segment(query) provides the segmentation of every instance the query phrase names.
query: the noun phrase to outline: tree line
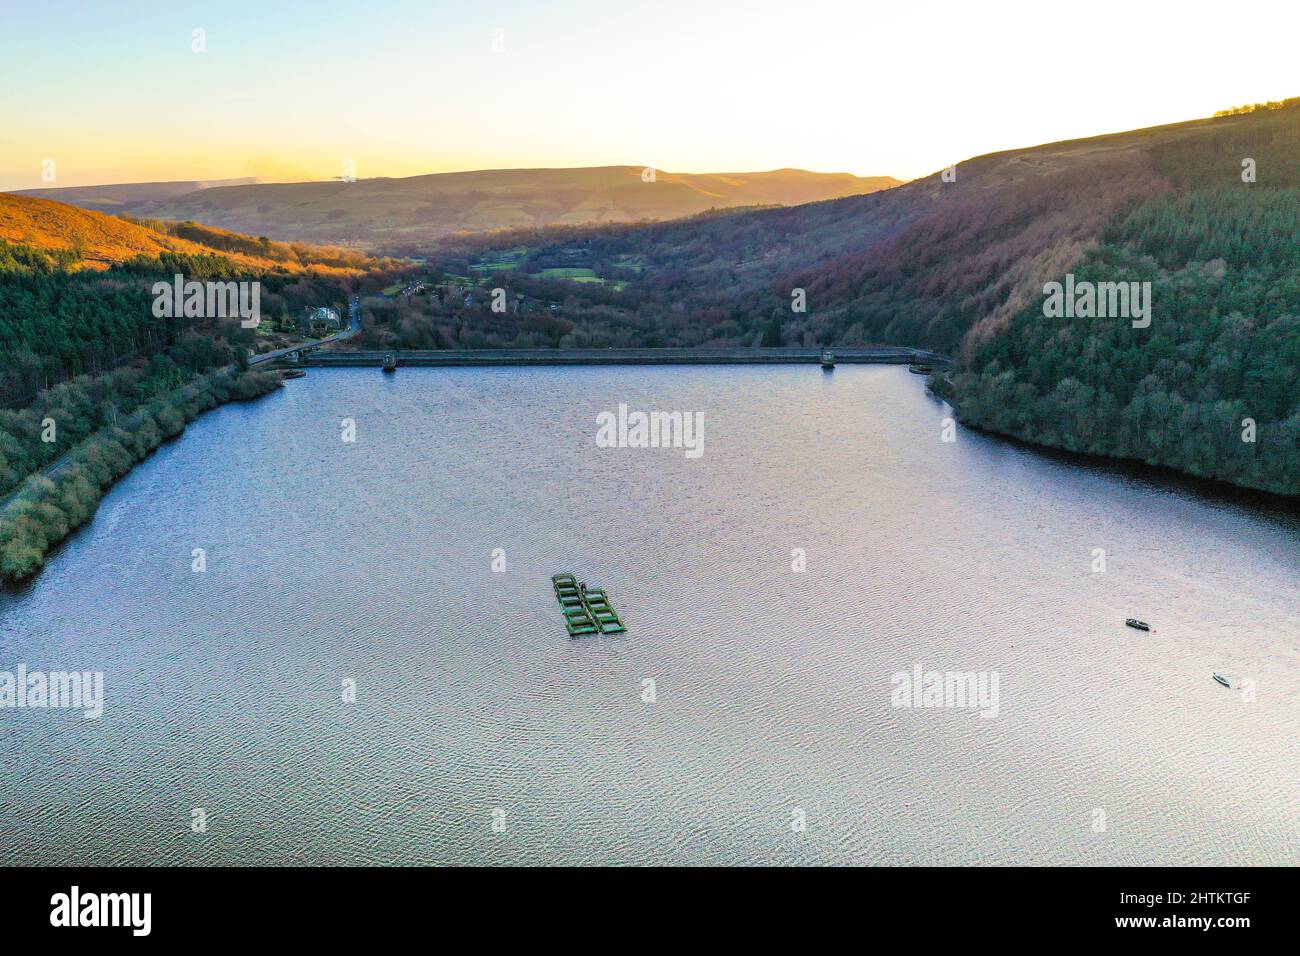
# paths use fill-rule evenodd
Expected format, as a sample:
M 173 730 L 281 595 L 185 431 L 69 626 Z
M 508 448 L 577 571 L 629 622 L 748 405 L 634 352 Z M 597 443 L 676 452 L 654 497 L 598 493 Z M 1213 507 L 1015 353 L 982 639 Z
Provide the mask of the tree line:
M 1040 306 L 1025 309 L 1006 332 L 983 344 L 968 365 L 953 375 L 950 396 L 966 423 L 1054 447 L 1150 463 L 1280 494 L 1300 495 L 1300 224 L 1300 189 L 1253 189 L 1243 184 L 1239 188 L 1157 197 L 1105 230 L 1105 241 L 1074 269 L 1077 281 L 1146 281 L 1152 284 L 1153 317 L 1149 329 L 1136 329 L 1126 319 L 1047 318 Z

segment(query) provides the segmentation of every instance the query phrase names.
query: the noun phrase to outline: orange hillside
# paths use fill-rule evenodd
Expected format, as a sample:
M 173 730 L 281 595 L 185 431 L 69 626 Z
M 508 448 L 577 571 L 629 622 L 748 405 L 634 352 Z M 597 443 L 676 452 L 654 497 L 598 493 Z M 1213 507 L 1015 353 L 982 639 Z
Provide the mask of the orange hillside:
M 292 272 L 351 273 L 358 269 L 336 263 L 335 251 L 274 243 L 267 246 L 268 255 L 259 255 L 231 247 L 232 242 L 215 243 L 211 246 L 169 234 L 164 223 L 157 229 L 120 218 L 46 199 L 0 193 L 0 237 L 10 242 L 49 250 L 78 248 L 81 253 L 84 267 L 104 269 L 138 255 L 154 257 L 165 251 L 189 254 L 217 254 L 235 263 L 252 268 Z M 215 238 L 231 240 L 249 249 L 257 248 L 259 240 L 219 230 L 196 227 Z M 319 252 L 323 262 L 312 261 L 311 252 Z M 355 254 L 341 254 L 352 261 L 361 258 Z

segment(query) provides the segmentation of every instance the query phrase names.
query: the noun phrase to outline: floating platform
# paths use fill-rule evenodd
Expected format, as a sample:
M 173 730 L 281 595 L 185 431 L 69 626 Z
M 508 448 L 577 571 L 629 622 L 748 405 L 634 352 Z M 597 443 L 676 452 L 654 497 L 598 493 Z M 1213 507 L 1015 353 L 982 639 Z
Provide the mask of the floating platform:
M 552 577 L 553 588 L 565 618 L 566 628 L 571 638 L 596 634 L 612 634 L 626 632 L 626 626 L 619 615 L 610 604 L 606 592 L 600 588 L 589 588 L 572 574 L 559 574 Z

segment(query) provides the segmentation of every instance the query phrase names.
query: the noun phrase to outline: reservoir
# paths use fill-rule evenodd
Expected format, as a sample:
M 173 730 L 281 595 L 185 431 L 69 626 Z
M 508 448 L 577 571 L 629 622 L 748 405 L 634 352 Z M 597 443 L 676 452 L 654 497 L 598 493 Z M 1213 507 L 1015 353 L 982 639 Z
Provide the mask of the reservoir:
M 841 365 L 830 373 L 811 366 L 482 368 L 316 369 L 262 400 L 209 412 L 126 477 L 31 585 L 0 593 L 0 670 L 103 672 L 103 714 L 94 720 L 72 710 L 0 708 L 0 864 L 1298 864 L 1300 853 L 1300 517 L 1132 469 L 1065 459 L 945 423 L 952 413 L 903 367 Z M 681 413 L 702 430 L 702 453 L 597 441 L 598 416 L 620 409 Z M 607 592 L 628 627 L 621 635 L 569 639 L 550 578 L 566 571 Z M 929 673 L 969 675 L 982 700 L 923 699 Z

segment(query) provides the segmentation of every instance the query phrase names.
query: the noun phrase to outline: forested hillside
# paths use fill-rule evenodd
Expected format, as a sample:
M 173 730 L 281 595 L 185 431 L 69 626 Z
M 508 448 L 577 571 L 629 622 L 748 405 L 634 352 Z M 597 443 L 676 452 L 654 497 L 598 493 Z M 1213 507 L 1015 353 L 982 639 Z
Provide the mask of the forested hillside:
M 304 275 L 299 272 L 257 272 L 213 252 L 191 254 L 163 252 L 157 257 L 137 256 L 107 271 L 78 271 L 76 254 L 68 250 L 44 250 L 0 241 L 0 406 L 26 405 L 39 391 L 74 377 L 110 370 L 129 360 L 146 359 L 178 344 L 196 331 L 195 322 L 153 315 L 151 283 L 180 273 L 191 279 L 255 277 L 262 283 L 261 308 L 270 320 L 308 305 L 345 301 L 347 274 L 333 271 L 324 275 Z M 243 348 L 254 345 L 254 334 L 233 321 L 222 330 L 226 340 Z
M 430 254 L 430 264 L 454 273 L 478 263 L 490 272 L 506 251 L 522 248 L 548 265 L 595 266 L 597 276 L 624 284 L 615 321 L 582 311 L 583 289 L 564 313 L 574 321 L 572 344 L 633 344 L 627 339 L 649 335 L 660 345 L 755 344 L 772 323 L 779 323 L 782 342 L 794 345 L 895 343 L 957 350 L 973 324 L 999 328 L 1040 289 L 1043 281 L 1077 261 L 1111 216 L 1171 187 L 1155 168 L 1152 149 L 1160 143 L 1196 136 L 1216 120 L 1199 121 L 979 157 L 959 164 L 946 182 L 942 173 L 883 192 L 786 208 L 712 213 L 661 224 L 519 231 L 442 241 Z M 794 289 L 806 290 L 806 312 L 790 308 Z
M 1040 303 L 1023 308 L 1005 332 L 979 343 L 966 366 L 955 374 L 950 394 L 968 423 L 1056 447 L 1147 462 L 1283 494 L 1300 494 L 1300 149 L 1300 108 L 1246 117 L 1199 141 L 1155 151 L 1156 165 L 1177 191 L 1151 199 L 1107 224 L 1100 241 L 1073 270 L 1079 280 L 1152 282 L 1152 326 L 1139 330 L 1123 319 L 1047 318 Z M 1256 182 L 1242 182 L 1242 159 L 1255 160 Z
M 364 282 L 354 264 L 376 262 L 348 252 L 324 266 L 309 247 L 292 247 L 184 223 L 134 223 L 27 198 L 7 207 L 33 213 L 21 232 L 42 239 L 44 246 L 0 241 L 0 579 L 17 580 L 38 570 L 48 550 L 91 516 L 105 488 L 201 412 L 225 401 L 255 397 L 279 385 L 280 373 L 248 370 L 248 355 L 282 315 L 309 305 L 344 303 L 350 290 Z M 259 281 L 264 325 L 243 329 L 238 319 L 155 316 L 152 284 L 178 274 L 192 280 L 243 279 Z M 104 257 L 90 263 L 83 257 L 91 248 Z

